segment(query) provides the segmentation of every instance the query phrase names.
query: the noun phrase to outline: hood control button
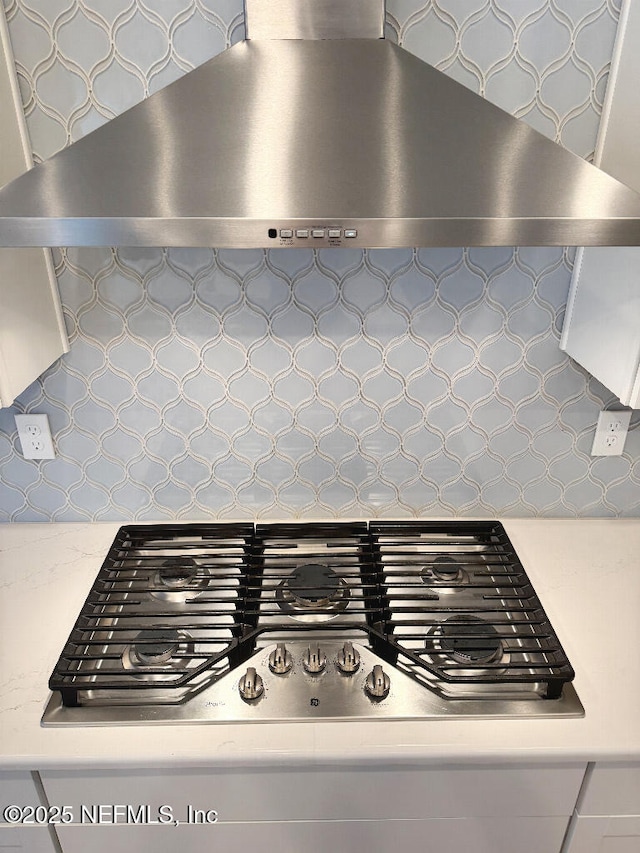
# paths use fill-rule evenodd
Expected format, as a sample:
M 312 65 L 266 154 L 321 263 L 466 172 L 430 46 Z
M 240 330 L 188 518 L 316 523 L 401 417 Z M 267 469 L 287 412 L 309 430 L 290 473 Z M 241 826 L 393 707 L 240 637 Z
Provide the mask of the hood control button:
M 357 237 L 357 230 L 353 229 L 345 229 L 344 234 L 345 238 L 353 238 Z
M 336 663 L 341 672 L 347 674 L 352 674 L 356 672 L 360 665 L 360 655 L 351 642 L 346 642 L 336 658 Z
M 311 233 L 313 238 L 324 238 L 325 236 L 325 230 L 323 229 L 313 229 Z
M 256 668 L 249 667 L 244 675 L 239 680 L 238 689 L 242 698 L 246 701 L 250 701 L 259 698 L 262 694 L 264 690 L 264 686 L 262 678 L 256 672 Z

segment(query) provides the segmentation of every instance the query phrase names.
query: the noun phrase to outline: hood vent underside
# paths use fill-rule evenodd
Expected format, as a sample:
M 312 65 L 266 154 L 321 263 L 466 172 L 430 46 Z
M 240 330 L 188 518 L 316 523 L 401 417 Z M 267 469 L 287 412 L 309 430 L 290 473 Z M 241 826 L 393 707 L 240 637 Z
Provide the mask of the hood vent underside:
M 393 247 L 535 245 L 640 245 L 640 195 L 389 41 L 370 36 L 371 25 L 358 29 L 369 37 L 323 37 L 303 14 L 291 29 L 305 38 L 261 36 L 259 15 L 246 27 L 249 37 L 10 183 L 0 191 L 0 246 L 207 246 L 236 248 L 322 246 Z M 271 19 L 283 13 L 280 7 L 309 9 L 309 0 L 273 0 Z M 371 9 L 382 24 L 378 0 L 356 0 L 358 11 Z M 334 0 L 318 4 L 335 24 Z

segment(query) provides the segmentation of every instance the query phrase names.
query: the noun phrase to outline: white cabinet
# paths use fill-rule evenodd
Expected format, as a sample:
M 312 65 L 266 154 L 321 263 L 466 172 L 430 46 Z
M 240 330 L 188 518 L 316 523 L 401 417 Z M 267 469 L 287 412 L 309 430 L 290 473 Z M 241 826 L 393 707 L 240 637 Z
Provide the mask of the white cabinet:
M 640 247 L 617 248 L 578 249 L 560 347 L 620 398 L 622 404 L 640 409 Z M 596 153 L 596 164 L 612 175 L 640 192 L 640 88 L 637 83 L 640 78 L 640 4 L 631 0 L 624 0 Z
M 56 848 L 52 838 L 52 834 L 47 826 L 27 825 L 13 825 L 5 823 L 4 812 L 6 807 L 14 805 L 21 808 L 27 806 L 35 808 L 42 805 L 35 783 L 30 773 L 26 772 L 0 772 L 0 853 L 23 851 L 27 853 L 56 853 Z
M 638 853 L 640 849 L 640 764 L 622 765 L 597 763 L 590 769 L 567 835 L 567 842 L 563 853 Z
M 440 767 L 422 768 L 373 764 L 367 767 L 323 767 L 266 769 L 172 770 L 80 773 L 43 771 L 42 780 L 49 803 L 72 804 L 76 823 L 56 828 L 64 853 L 107 853 L 115 848 L 125 853 L 151 848 L 156 853 L 208 853 L 213 849 L 242 853 L 254 846 L 286 853 L 323 853 L 330 848 L 345 853 L 397 850 L 442 850 L 458 853 L 559 853 L 585 771 L 585 765 L 529 766 L 524 765 Z M 173 817 L 183 822 L 190 806 L 202 813 L 212 810 L 217 813 L 216 823 L 193 825 L 134 825 L 125 817 L 115 825 L 93 826 L 82 820 L 82 807 L 100 803 L 132 806 L 131 818 L 135 820 L 141 806 L 149 806 L 148 818 L 156 820 L 162 807 L 170 807 Z
M 51 256 L 49 250 L 35 249 L 0 249 L 0 407 L 9 406 L 18 395 L 61 355 L 69 350 Z M 33 165 L 18 87 L 12 51 L 8 35 L 4 6 L 0 4 L 0 130 L 0 187 Z
M 143 827 L 120 827 L 111 831 L 64 827 L 59 832 L 64 853 L 114 853 L 140 853 L 147 850 L 157 853 L 210 853 L 215 850 L 231 853 L 246 853 L 250 851 L 277 851 L 281 853 L 386 853 L 390 851 L 444 851 L 454 853 L 558 853 L 564 830 L 558 819 L 526 818 L 497 820 L 485 818 L 469 820 L 444 820 L 321 822 L 277 822 L 240 825 L 223 824 L 211 827 L 192 826 L 175 828 Z

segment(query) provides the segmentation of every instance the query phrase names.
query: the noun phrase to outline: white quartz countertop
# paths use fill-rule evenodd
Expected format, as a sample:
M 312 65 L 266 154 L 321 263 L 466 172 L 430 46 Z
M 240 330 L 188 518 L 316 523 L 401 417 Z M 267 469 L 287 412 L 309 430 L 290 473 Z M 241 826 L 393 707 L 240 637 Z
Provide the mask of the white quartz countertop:
M 47 680 L 120 524 L 0 524 L 0 769 L 147 766 L 182 766 L 346 762 L 485 762 L 553 760 L 638 760 L 640 756 L 640 520 L 507 520 L 502 521 L 577 674 L 574 684 L 587 713 L 582 719 L 388 721 L 261 724 L 219 724 L 42 728 L 39 721 L 49 695 Z

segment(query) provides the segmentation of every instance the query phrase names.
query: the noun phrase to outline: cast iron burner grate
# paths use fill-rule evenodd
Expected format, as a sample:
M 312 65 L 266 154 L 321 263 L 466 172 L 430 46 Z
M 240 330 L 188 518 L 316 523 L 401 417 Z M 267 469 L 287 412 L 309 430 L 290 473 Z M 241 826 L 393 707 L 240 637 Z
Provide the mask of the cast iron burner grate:
M 60 690 L 64 705 L 95 704 L 175 704 L 186 700 L 235 667 L 252 652 L 243 648 L 242 637 L 250 631 L 241 615 L 250 571 L 249 557 L 255 529 L 252 524 L 143 525 L 120 528 L 60 657 L 49 683 L 52 690 Z
M 444 697 L 476 698 L 497 685 L 502 691 L 512 685 L 532 684 L 542 698 L 557 698 L 574 673 L 501 524 L 494 522 L 455 522 L 427 522 L 153 525 L 127 525 L 118 532 L 51 677 L 50 689 L 60 691 L 64 705 L 143 705 L 182 704 L 248 660 L 262 646 L 279 642 L 337 640 L 359 643 L 430 690 Z
M 370 531 L 378 546 L 382 588 L 389 603 L 389 614 L 381 629 L 386 641 L 383 656 L 441 694 L 464 698 L 471 685 L 538 683 L 545 698 L 559 698 L 564 683 L 573 680 L 574 672 L 533 588 L 501 524 L 492 522 L 394 522 L 370 524 Z M 456 575 L 443 573 L 442 568 L 456 566 Z

